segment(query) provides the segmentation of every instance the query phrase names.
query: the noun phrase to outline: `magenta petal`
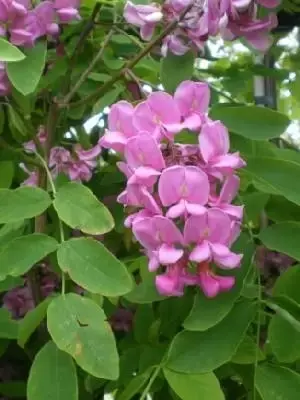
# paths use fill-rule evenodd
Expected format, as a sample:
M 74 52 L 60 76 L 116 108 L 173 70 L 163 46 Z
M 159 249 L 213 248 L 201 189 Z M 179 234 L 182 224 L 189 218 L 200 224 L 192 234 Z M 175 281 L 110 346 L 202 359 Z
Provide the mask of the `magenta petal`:
M 137 136 L 133 137 L 128 140 L 125 150 L 125 156 L 127 161 L 129 165 L 135 168 L 142 166 L 148 166 L 153 168 L 159 171 L 165 168 L 165 162 L 163 156 L 155 139 L 148 134 L 140 134 Z
M 112 149 L 118 152 L 123 152 L 128 139 L 127 138 L 123 133 L 115 131 L 109 131 L 107 129 L 104 135 L 99 141 L 100 146 L 101 146 L 108 149 Z
M 183 239 L 182 235 L 180 231 L 174 223 L 174 222 L 165 217 L 161 216 L 155 216 L 153 219 L 153 223 L 155 227 L 156 232 L 159 234 L 160 240 L 164 243 L 170 244 L 177 243 L 183 243 Z
M 231 222 L 229 217 L 223 211 L 216 209 L 210 209 L 207 211 L 208 231 L 207 236 L 209 241 L 212 243 L 226 243 L 230 235 L 230 230 Z
M 229 216 L 235 219 L 240 220 L 243 218 L 243 214 L 244 206 L 240 206 L 227 204 L 224 204 L 219 208 L 223 211 Z
M 136 239 L 147 249 L 151 250 L 155 250 L 158 246 L 160 243 L 158 239 L 156 237 L 156 232 L 155 228 L 153 224 L 153 219 L 151 218 L 144 218 L 137 222 L 133 225 L 133 233 Z
M 134 172 L 134 173 L 128 181 L 129 184 L 133 183 L 144 184 L 145 186 L 149 186 L 151 187 L 156 183 L 157 179 L 157 178 L 160 174 L 160 172 L 155 170 L 155 169 L 148 167 L 138 167 Z
M 219 121 L 211 121 L 203 125 L 201 131 L 199 139 L 200 150 L 203 158 L 207 164 L 212 158 L 223 155 L 228 153 L 229 149 L 229 139 L 228 132 L 225 126 Z
M 148 268 L 150 272 L 154 272 L 155 271 L 160 267 L 160 263 L 159 261 L 157 252 L 153 251 L 152 252 L 148 252 L 147 254 L 149 258 Z
M 239 153 L 235 153 L 231 154 L 228 154 L 217 157 L 213 160 L 214 164 L 214 167 L 226 171 L 230 172 L 235 169 L 244 167 L 246 165 L 244 161 L 239 155 Z
M 191 261 L 200 262 L 206 261 L 211 259 L 211 251 L 209 245 L 207 241 L 202 241 L 204 242 L 200 244 L 195 247 L 190 254 L 189 258 Z
M 192 215 L 199 216 L 205 215 L 207 211 L 206 207 L 202 206 L 203 205 L 194 204 L 187 202 L 186 203 L 186 209 L 188 213 Z
M 240 180 L 238 176 L 234 175 L 229 175 L 231 176 L 227 177 L 223 185 L 220 193 L 219 200 L 222 203 L 231 203 L 235 197 L 238 191 L 240 183 Z
M 158 123 L 160 122 L 164 124 L 173 124 L 180 123 L 181 119 L 180 113 L 178 108 L 172 96 L 164 92 L 157 91 L 153 93 L 148 97 L 147 102 L 152 112 L 156 118 Z
M 166 244 L 162 244 L 162 245 L 159 249 L 158 256 L 159 260 L 162 265 L 167 265 L 172 264 L 178 261 L 183 255 L 183 250 L 181 249 L 177 249 L 173 247 Z
M 229 269 L 233 269 L 239 267 L 242 257 L 242 255 L 233 253 L 225 246 L 221 244 L 214 244 L 210 243 L 211 253 L 212 251 L 214 261 L 222 268 Z
M 185 224 L 184 231 L 184 242 L 187 246 L 188 245 L 192 243 L 197 243 L 202 240 L 204 239 L 204 235 L 206 232 L 208 227 L 207 222 L 207 216 L 203 214 L 204 215 L 198 216 L 192 216 L 188 218 Z
M 163 275 L 158 275 L 156 278 L 156 286 L 158 291 L 161 295 L 168 296 L 181 296 L 184 294 L 183 289 L 183 285 L 179 285 L 177 279 L 171 276 L 165 274 Z
M 211 276 L 209 272 L 201 272 L 199 276 L 199 280 L 200 286 L 202 290 L 206 297 L 211 298 L 215 297 L 219 292 L 220 291 L 219 282 L 212 276 Z
M 192 131 L 196 131 L 201 127 L 202 123 L 201 117 L 199 115 L 195 114 L 192 114 L 186 118 L 183 123 L 183 126 L 188 129 Z
M 206 83 L 189 81 L 183 81 L 178 87 L 174 95 L 174 98 L 181 112 L 182 116 L 187 117 L 193 113 L 205 113 L 207 112 L 210 99 L 210 93 L 208 85 Z
M 235 284 L 235 277 L 229 276 L 219 276 L 215 278 L 218 280 L 219 286 L 221 291 L 228 291 L 232 289 Z
M 108 130 L 113 131 L 122 132 L 123 135 L 128 138 L 135 135 L 136 133 L 132 123 L 134 108 L 129 102 L 125 101 L 119 101 L 111 107 L 108 117 Z
M 177 204 L 175 205 L 170 207 L 166 214 L 166 217 L 173 219 L 177 218 L 180 216 L 181 216 L 185 215 L 186 211 L 186 202 L 183 200 L 182 200 Z
M 155 28 L 155 24 L 151 23 L 146 23 L 141 27 L 140 32 L 141 38 L 146 41 L 148 41 L 152 38 Z

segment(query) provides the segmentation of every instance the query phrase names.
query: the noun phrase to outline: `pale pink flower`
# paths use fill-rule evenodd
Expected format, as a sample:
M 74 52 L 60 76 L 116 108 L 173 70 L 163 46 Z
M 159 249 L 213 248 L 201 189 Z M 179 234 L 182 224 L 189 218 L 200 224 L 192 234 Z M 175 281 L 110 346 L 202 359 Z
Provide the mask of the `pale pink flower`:
M 174 127 L 177 127 L 181 121 L 181 116 L 177 105 L 172 96 L 164 92 L 155 92 L 150 94 L 146 101 L 142 102 L 138 105 L 137 105 L 133 114 L 133 126 L 139 131 L 149 132 L 156 140 L 160 140 L 164 136 L 171 138 L 174 136 L 172 132 Z
M 187 214 L 198 215 L 203 215 L 206 211 L 205 206 L 208 200 L 209 192 L 209 182 L 207 176 L 200 168 L 193 166 L 172 166 L 163 171 L 159 181 L 158 191 L 163 206 L 170 207 L 166 214 L 167 217 L 176 218 L 179 216 L 186 216 Z
M 134 108 L 131 104 L 125 101 L 120 101 L 112 106 L 108 116 L 108 128 L 103 136 L 100 140 L 100 145 L 105 148 L 109 148 L 119 152 L 123 152 L 128 139 L 136 134 L 135 130 L 132 123 Z
M 235 277 L 229 276 L 219 276 L 215 274 L 211 271 L 208 262 L 203 262 L 199 264 L 198 269 L 197 284 L 199 285 L 206 297 L 211 298 L 215 297 L 221 292 L 225 292 L 231 290 L 235 283 Z
M 184 118 L 183 127 L 187 128 L 191 130 L 195 130 L 199 129 L 203 121 L 203 116 L 207 113 L 210 100 L 210 93 L 208 84 L 203 82 L 183 81 L 178 87 L 175 92 L 174 97 L 176 104 L 177 104 L 183 118 Z
M 212 175 L 218 177 L 223 174 L 232 174 L 235 169 L 244 167 L 245 163 L 238 153 L 229 154 L 229 138 L 227 128 L 219 121 L 207 121 L 202 127 L 199 140 L 200 151 L 208 172 Z
M 133 232 L 137 240 L 145 247 L 149 260 L 149 270 L 152 271 L 156 270 L 161 265 L 159 264 L 166 265 L 176 263 L 183 255 L 183 249 L 178 248 L 175 246 L 183 243 L 183 238 L 181 233 L 174 223 L 166 217 L 160 216 L 156 216 L 152 218 L 144 218 L 133 224 Z
M 240 183 L 240 179 L 235 175 L 229 175 L 225 180 L 223 184 L 219 195 L 214 194 L 210 196 L 209 201 L 209 205 L 216 208 L 220 209 L 234 219 L 241 220 L 243 215 L 243 206 L 239 206 L 230 204 L 233 200 L 237 194 L 239 187 Z
M 157 23 L 162 20 L 163 15 L 158 4 L 157 6 L 155 3 L 147 5 L 137 5 L 131 2 L 132 1 L 127 1 L 124 10 L 124 17 L 126 21 L 140 28 L 140 32 L 142 39 L 146 40 L 150 40 L 154 32 Z
M 229 269 L 239 267 L 242 256 L 234 253 L 229 250 L 228 245 L 231 235 L 231 222 L 228 216 L 220 210 L 216 209 L 209 209 L 206 214 L 199 216 L 193 216 L 189 217 L 185 224 L 184 231 L 184 241 L 187 246 L 193 243 L 196 245 L 189 255 L 189 259 L 196 262 L 213 261 L 222 268 Z

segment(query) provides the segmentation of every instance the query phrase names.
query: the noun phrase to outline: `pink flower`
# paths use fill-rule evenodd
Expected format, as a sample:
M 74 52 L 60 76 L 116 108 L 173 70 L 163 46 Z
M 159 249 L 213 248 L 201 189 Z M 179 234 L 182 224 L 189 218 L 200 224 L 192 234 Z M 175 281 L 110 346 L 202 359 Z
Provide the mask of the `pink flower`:
M 230 204 L 233 200 L 238 192 L 240 181 L 238 177 L 234 175 L 229 175 L 224 182 L 221 190 L 219 196 L 215 195 L 215 194 L 210 196 L 209 203 L 210 206 L 220 209 L 234 219 L 241 220 L 243 215 L 243 206 L 239 206 Z
M 140 28 L 140 32 L 142 39 L 146 40 L 150 40 L 154 32 L 157 22 L 161 21 L 163 15 L 158 5 L 154 4 L 146 5 L 134 5 L 131 1 L 127 1 L 124 10 L 124 17 L 126 21 Z
M 125 158 L 128 164 L 129 168 L 132 168 L 133 172 L 128 181 L 129 184 L 139 183 L 148 186 L 153 186 L 160 174 L 160 171 L 165 168 L 165 162 L 161 152 L 155 139 L 147 134 L 140 133 L 140 135 L 129 139 L 125 149 Z
M 202 262 L 198 267 L 198 274 L 197 283 L 201 288 L 206 297 L 211 298 L 215 297 L 218 293 L 227 291 L 231 290 L 235 283 L 235 278 L 231 276 L 217 276 L 210 270 L 208 262 Z
M 184 119 L 183 126 L 191 130 L 195 130 L 199 129 L 202 123 L 203 115 L 207 113 L 210 99 L 210 95 L 209 86 L 205 83 L 201 82 L 183 81 L 178 87 L 175 92 L 174 97 L 176 104 L 177 104 L 182 116 Z
M 175 131 L 178 131 L 177 127 L 181 121 L 180 111 L 179 110 L 176 103 L 171 95 L 163 92 L 155 92 L 149 95 L 147 100 L 139 104 L 136 108 L 133 114 L 133 126 L 139 131 L 149 132 L 152 135 L 158 140 L 165 136 L 169 138 L 173 137 L 172 132 L 175 125 Z
M 80 19 L 80 17 L 78 9 L 80 4 L 80 0 L 54 0 L 54 7 L 61 23 L 67 23 L 71 21 L 76 19 Z
M 161 50 L 161 54 L 165 57 L 167 56 L 168 52 L 169 51 L 174 54 L 180 56 L 180 55 L 184 55 L 190 48 L 185 42 L 184 38 L 179 35 L 180 32 L 173 32 L 175 33 L 169 35 L 164 38 Z
M 183 255 L 183 250 L 175 247 L 183 243 L 183 238 L 181 233 L 174 223 L 166 217 L 160 216 L 154 216 L 156 217 L 143 219 L 133 224 L 133 232 L 136 238 L 146 249 L 147 254 L 149 258 L 149 270 L 152 271 L 156 270 L 161 265 L 159 264 L 166 265 L 176 263 Z
M 38 130 L 38 131 L 36 138 L 40 143 L 42 147 L 45 143 L 47 139 L 47 133 L 44 126 L 42 125 L 41 125 Z M 28 151 L 33 153 L 37 151 L 36 148 L 36 146 L 34 140 L 31 140 L 31 141 L 23 143 L 23 145 L 24 149 Z
M 2 62 L 0 62 L 0 96 L 5 96 L 9 94 L 11 90 L 11 85 L 6 72 L 6 68 L 4 63 Z
M 59 147 L 55 147 L 51 148 L 50 152 L 49 161 L 49 167 L 53 176 L 56 177 L 62 172 L 66 173 L 68 164 L 69 164 L 71 159 L 71 155 L 69 151 L 62 147 L 57 146 Z
M 125 191 L 120 194 L 117 199 L 118 202 L 127 206 L 143 207 L 153 215 L 158 214 L 163 214 L 159 206 L 153 196 L 149 192 L 147 188 L 138 184 L 128 184 Z
M 229 150 L 229 139 L 228 132 L 224 125 L 219 121 L 209 121 L 203 125 L 199 139 L 200 152 L 204 161 L 209 174 L 218 177 L 223 174 L 232 174 L 235 169 L 245 166 L 245 162 L 240 158 L 239 153 L 228 154 Z
M 228 243 L 231 236 L 231 222 L 228 216 L 220 210 L 216 209 L 209 209 L 206 214 L 199 216 L 192 216 L 186 221 L 184 229 L 184 241 L 186 245 L 197 244 L 189 255 L 189 259 L 196 262 L 213 261 L 222 268 L 229 269 L 235 268 L 239 266 L 242 256 L 231 252 L 228 247 Z
M 100 140 L 100 145 L 105 148 L 110 148 L 114 150 L 119 152 L 123 152 L 128 139 L 136 134 L 135 130 L 132 123 L 134 108 L 131 104 L 125 101 L 120 101 L 112 106 L 108 118 L 108 129 Z
M 159 181 L 158 192 L 163 206 L 170 207 L 166 214 L 167 217 L 176 218 L 179 216 L 185 216 L 188 214 L 197 215 L 201 215 L 205 213 L 207 209 L 203 206 L 207 203 L 209 194 L 209 184 L 207 176 L 201 169 L 195 166 L 172 166 L 163 171 Z
M 21 169 L 29 175 L 28 178 L 21 183 L 21 186 L 38 186 L 38 178 L 39 180 L 38 171 L 36 170 L 29 170 L 24 164 L 20 164 Z

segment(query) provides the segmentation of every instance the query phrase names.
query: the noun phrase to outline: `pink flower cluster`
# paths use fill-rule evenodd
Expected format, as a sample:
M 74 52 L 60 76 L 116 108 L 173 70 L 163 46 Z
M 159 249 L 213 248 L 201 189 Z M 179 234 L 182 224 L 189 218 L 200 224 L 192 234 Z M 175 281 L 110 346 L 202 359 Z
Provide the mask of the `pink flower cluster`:
M 150 40 L 158 22 L 165 24 L 178 19 L 186 8 L 191 7 L 174 31 L 164 39 L 162 47 L 162 54 L 165 56 L 168 50 L 177 55 L 181 55 L 185 53 L 192 47 L 202 50 L 206 42 L 210 36 L 216 36 L 220 34 L 225 40 L 233 40 L 239 37 L 244 38 L 255 48 L 262 51 L 267 50 L 271 43 L 269 32 L 277 25 L 276 13 L 270 13 L 266 16 L 262 18 L 258 18 L 258 6 L 262 6 L 268 9 L 274 9 L 280 2 L 280 0 L 165 0 L 162 5 L 155 3 L 148 5 L 137 5 L 128 0 L 125 6 L 124 15 L 127 22 L 139 27 L 141 36 L 145 40 Z
M 210 97 L 209 86 L 205 83 L 186 81 L 180 84 L 173 96 L 163 92 L 152 93 L 147 99 L 134 107 L 126 101 L 121 101 L 112 106 L 108 121 L 108 129 L 100 140 L 101 146 L 122 153 L 125 160 L 117 164 L 127 178 L 127 187 L 118 197 L 119 202 L 135 212 L 127 217 L 124 224 L 131 228 L 136 239 L 144 248 L 149 260 L 149 271 L 163 270 L 156 278 L 156 285 L 161 294 L 169 296 L 182 296 L 186 285 L 198 285 L 208 297 L 213 297 L 222 291 L 230 290 L 234 284 L 234 276 L 217 275 L 217 267 L 227 270 L 239 267 L 242 255 L 233 253 L 229 248 L 239 234 L 243 211 L 243 207 L 231 204 L 238 191 L 239 179 L 235 171 L 245 165 L 238 153 L 229 154 L 229 142 L 228 131 L 220 121 L 212 121 L 207 114 Z M 176 143 L 177 136 L 182 131 L 191 136 L 196 144 L 184 144 Z
M 23 286 L 17 287 L 12 289 L 6 293 L 3 297 L 3 307 L 7 309 L 11 313 L 12 317 L 17 319 L 21 318 L 25 316 L 27 312 L 34 308 L 34 303 L 31 291 L 25 277 L 25 282 Z M 51 272 L 47 266 L 43 265 L 42 266 L 39 271 L 40 273 L 40 287 L 41 295 L 43 299 L 47 297 L 53 293 L 57 289 L 59 285 L 58 280 L 56 275 Z
M 72 151 L 67 150 L 64 147 L 58 146 L 51 148 L 48 165 L 54 180 L 61 172 L 68 176 L 71 181 L 88 181 L 91 179 L 93 171 L 97 165 L 97 159 L 101 152 L 101 148 L 99 143 L 90 149 L 86 150 L 79 144 L 74 145 Z M 23 185 L 36 186 L 38 182 L 38 175 L 36 170 L 29 170 L 26 166 L 22 165 L 23 170 L 29 174 L 29 177 L 23 183 Z M 42 146 L 45 144 L 47 136 L 46 132 L 43 126 L 41 126 L 38 133 L 37 138 Z M 25 150 L 29 152 L 36 152 L 36 147 L 33 140 L 24 144 Z
M 59 24 L 66 24 L 72 21 L 80 18 L 78 11 L 80 0 L 46 0 L 38 2 L 37 6 L 32 7 L 32 2 L 28 0 L 0 0 L 0 36 L 6 37 L 13 44 L 17 46 L 32 47 L 40 37 L 48 36 L 55 37 L 59 36 Z M 7 95 L 10 91 L 10 86 L 8 78 L 5 72 L 5 64 L 0 63 L 0 96 Z

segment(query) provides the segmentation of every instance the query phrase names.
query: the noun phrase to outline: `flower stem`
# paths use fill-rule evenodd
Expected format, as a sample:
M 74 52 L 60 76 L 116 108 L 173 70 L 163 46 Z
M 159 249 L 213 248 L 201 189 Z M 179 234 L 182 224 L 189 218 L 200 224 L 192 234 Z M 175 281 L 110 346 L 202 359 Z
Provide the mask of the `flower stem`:
M 72 107 L 77 107 L 90 101 L 105 94 L 117 81 L 119 81 L 128 70 L 131 69 L 143 58 L 158 44 L 168 35 L 174 30 L 180 21 L 182 21 L 185 16 L 192 7 L 194 3 L 192 3 L 183 11 L 179 18 L 173 21 L 155 38 L 151 41 L 131 60 L 129 60 L 121 70 L 117 72 L 98 89 L 89 95 L 82 99 L 76 102 L 72 103 L 57 103 L 59 108 Z

